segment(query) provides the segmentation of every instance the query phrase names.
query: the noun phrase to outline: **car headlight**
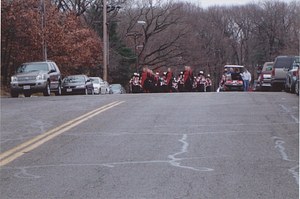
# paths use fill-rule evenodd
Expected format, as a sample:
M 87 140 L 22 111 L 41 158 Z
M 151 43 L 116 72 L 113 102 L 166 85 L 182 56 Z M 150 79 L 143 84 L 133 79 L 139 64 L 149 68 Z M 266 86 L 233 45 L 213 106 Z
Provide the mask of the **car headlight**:
M 76 88 L 85 88 L 85 85 L 78 85 L 80 86 L 76 86 Z
M 18 80 L 16 76 L 11 76 L 11 82 L 17 82 Z
M 44 80 L 45 78 L 45 76 L 41 74 L 37 76 L 36 79 L 37 80 Z

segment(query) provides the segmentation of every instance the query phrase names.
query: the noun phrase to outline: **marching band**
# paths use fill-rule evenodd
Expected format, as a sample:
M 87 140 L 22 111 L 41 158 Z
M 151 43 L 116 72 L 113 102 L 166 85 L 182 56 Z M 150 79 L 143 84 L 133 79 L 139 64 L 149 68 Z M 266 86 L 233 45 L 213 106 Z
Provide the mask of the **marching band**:
M 209 74 L 205 76 L 203 71 L 198 72 L 198 77 L 193 76 L 193 72 L 191 71 L 189 66 L 185 66 L 185 71 L 180 72 L 178 78 L 174 78 L 172 72 L 169 67 L 166 73 L 165 71 L 162 76 L 159 75 L 159 71 L 154 72 L 146 67 L 143 68 L 143 73 L 140 74 L 135 72 L 129 82 L 130 84 L 130 93 L 147 93 L 170 92 L 211 92 L 212 82 Z

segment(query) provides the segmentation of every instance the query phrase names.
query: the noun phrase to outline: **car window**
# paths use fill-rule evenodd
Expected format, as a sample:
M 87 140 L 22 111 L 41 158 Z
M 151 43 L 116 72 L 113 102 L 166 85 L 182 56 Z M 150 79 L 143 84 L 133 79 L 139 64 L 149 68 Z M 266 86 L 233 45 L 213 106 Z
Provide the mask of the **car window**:
M 90 78 L 91 82 L 94 83 L 98 83 L 99 85 L 100 82 L 98 78 Z
M 112 87 L 112 90 L 119 90 L 121 88 L 120 85 L 112 85 L 111 89 Z
M 53 63 L 50 63 L 51 70 L 54 70 L 56 73 L 56 69 Z
M 85 78 L 82 76 L 70 76 L 65 78 L 64 77 L 63 83 L 78 83 L 83 82 L 84 83 L 85 82 Z
M 270 65 L 266 67 L 266 71 L 272 71 L 273 67 L 274 66 Z
M 273 67 L 276 68 L 290 68 L 292 63 L 297 59 L 298 59 L 300 58 L 292 57 L 284 57 L 282 58 L 277 58 L 275 63 Z
M 18 73 L 30 72 L 35 71 L 49 71 L 48 64 L 44 63 L 39 63 L 41 64 L 25 64 L 20 67 L 17 72 Z
M 52 63 L 58 73 L 60 73 L 60 71 L 57 65 L 53 62 L 54 63 Z

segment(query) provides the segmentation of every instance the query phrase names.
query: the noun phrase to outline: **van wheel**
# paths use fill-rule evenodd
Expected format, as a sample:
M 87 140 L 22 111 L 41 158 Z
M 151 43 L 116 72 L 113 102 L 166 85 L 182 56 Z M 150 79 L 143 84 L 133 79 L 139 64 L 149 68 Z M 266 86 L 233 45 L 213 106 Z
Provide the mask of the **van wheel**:
M 29 92 L 25 92 L 24 95 L 26 97 L 30 97 L 31 95 L 31 93 Z
M 11 91 L 11 97 L 13 98 L 17 98 L 19 94 L 18 93 L 18 92 Z
M 43 93 L 44 96 L 50 96 L 50 87 L 49 80 L 46 85 L 46 87 Z
M 297 81 L 295 85 L 295 92 L 298 96 L 299 94 L 299 81 Z

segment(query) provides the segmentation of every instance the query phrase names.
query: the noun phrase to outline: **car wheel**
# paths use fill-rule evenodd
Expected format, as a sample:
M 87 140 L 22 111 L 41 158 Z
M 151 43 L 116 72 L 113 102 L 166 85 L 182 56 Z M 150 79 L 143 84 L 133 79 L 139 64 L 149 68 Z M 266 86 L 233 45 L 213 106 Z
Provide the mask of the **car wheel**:
M 25 92 L 24 95 L 26 97 L 30 97 L 31 95 L 31 93 L 29 92 Z
M 58 89 L 59 90 L 55 92 L 56 97 L 57 96 L 62 94 L 61 85 L 59 83 Z
M 284 90 L 285 92 L 289 92 L 290 90 L 287 84 L 285 82 Z
M 298 96 L 299 94 L 299 81 L 297 81 L 295 85 L 295 92 Z
M 50 87 L 49 80 L 46 85 L 46 87 L 43 93 L 44 96 L 50 96 Z
M 13 98 L 17 98 L 19 94 L 18 93 L 18 92 L 11 91 L 11 97 Z

